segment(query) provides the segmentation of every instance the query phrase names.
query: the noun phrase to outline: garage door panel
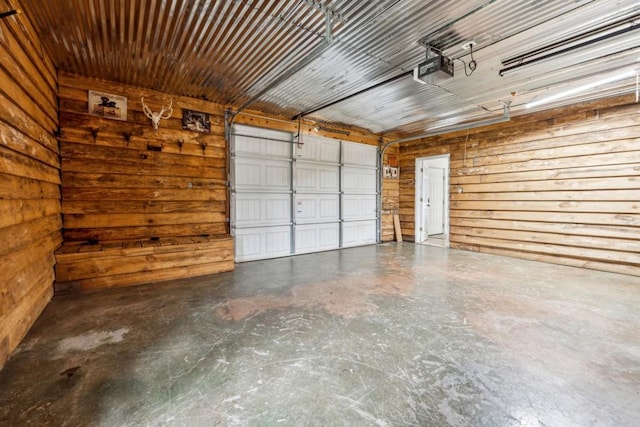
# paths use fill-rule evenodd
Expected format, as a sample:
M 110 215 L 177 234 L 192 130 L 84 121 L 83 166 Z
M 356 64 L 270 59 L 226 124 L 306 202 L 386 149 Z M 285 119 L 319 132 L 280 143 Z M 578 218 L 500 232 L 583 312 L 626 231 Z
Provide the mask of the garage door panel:
M 291 222 L 291 209 L 290 211 L 291 198 L 291 194 L 265 193 L 237 193 L 235 196 L 236 210 L 235 223 L 237 227 L 250 227 L 264 225 L 283 225 Z
M 236 199 L 236 224 L 241 225 L 256 224 L 260 224 L 262 217 L 262 200 L 253 198 L 249 198 L 249 196 L 242 195 L 242 196 Z
M 332 221 L 337 221 L 340 219 L 339 202 L 339 195 L 311 194 L 296 194 L 295 198 L 296 202 L 296 222 L 314 222 L 316 223 Z
M 377 164 L 377 147 L 358 143 L 347 142 L 343 142 L 343 164 L 348 165 L 357 165 L 369 167 L 375 167 Z
M 244 156 L 251 157 L 264 156 L 280 158 L 289 158 L 291 150 L 291 142 L 278 141 L 270 140 L 266 140 L 239 135 L 235 136 L 235 143 L 234 154 Z
M 339 166 L 333 167 L 326 167 L 319 169 L 319 173 L 320 179 L 318 185 L 318 191 L 329 192 L 338 192 L 340 187 L 339 178 Z
M 289 164 L 283 164 L 268 164 L 264 166 L 265 170 L 265 182 L 266 186 L 270 189 L 290 189 L 290 179 L 291 173 Z
M 377 201 L 376 195 L 344 195 L 342 202 L 342 215 L 344 220 L 376 219 Z
M 343 177 L 342 188 L 344 193 L 359 194 L 375 194 L 377 190 L 377 169 L 354 167 L 343 167 Z
M 235 185 L 236 189 L 255 188 L 260 188 L 262 184 L 260 167 L 256 164 L 257 162 L 247 159 L 237 159 L 235 163 L 236 180 Z
M 265 210 L 265 220 L 268 222 L 281 222 L 283 221 L 290 222 L 291 217 L 290 212 L 290 197 L 283 197 L 276 199 L 267 199 L 265 202 L 266 207 Z
M 276 157 L 289 159 L 291 157 L 292 147 L 292 137 L 290 133 L 238 125 L 234 129 L 234 154 L 239 155 Z
M 324 162 L 331 163 L 336 163 L 336 164 L 340 162 L 340 141 L 334 140 L 329 140 L 323 139 L 319 145 L 318 150 L 318 156 L 317 160 Z
M 339 223 L 331 223 L 329 224 L 318 224 L 300 225 L 296 226 L 296 254 L 315 252 L 325 250 L 339 249 Z
M 319 196 L 320 216 L 319 220 L 339 220 L 339 198 L 338 194 L 333 196 Z
M 291 185 L 291 175 L 289 162 L 283 161 L 263 159 L 241 158 L 235 158 L 235 189 L 242 191 L 258 190 L 271 191 L 290 191 Z
M 303 221 L 312 221 L 316 220 L 319 215 L 318 214 L 316 207 L 317 206 L 315 198 L 312 196 L 306 197 L 296 197 L 296 222 Z
M 376 220 L 363 221 L 345 222 L 343 224 L 343 247 L 349 247 L 376 243 Z
M 296 152 L 296 157 L 300 160 L 304 160 L 321 162 L 338 164 L 340 160 L 340 141 L 317 137 L 311 135 L 303 137 L 303 145 L 301 146 L 297 145 Z
M 339 166 L 317 164 L 313 164 L 298 162 L 296 165 L 296 190 L 302 192 L 332 192 L 337 193 L 339 190 Z
M 284 226 L 282 227 L 261 227 L 242 229 L 237 229 L 235 235 L 236 259 L 238 262 L 277 257 L 290 255 L 291 234 L 290 227 Z
M 296 189 L 298 191 L 312 191 L 316 189 L 318 180 L 318 173 L 317 169 L 311 166 L 305 166 L 298 164 L 296 167 L 295 175 Z

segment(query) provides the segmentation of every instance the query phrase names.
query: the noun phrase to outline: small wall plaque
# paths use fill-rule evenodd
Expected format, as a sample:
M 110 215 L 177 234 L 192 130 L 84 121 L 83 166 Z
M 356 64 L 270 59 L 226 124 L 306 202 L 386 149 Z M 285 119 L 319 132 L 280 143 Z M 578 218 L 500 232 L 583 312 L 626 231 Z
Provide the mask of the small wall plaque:
M 88 93 L 88 105 L 89 113 L 92 115 L 118 120 L 125 121 L 127 120 L 127 97 L 122 96 L 97 92 L 89 90 Z
M 210 133 L 210 115 L 207 113 L 190 110 L 186 109 L 183 109 L 183 114 L 182 125 L 183 129 L 195 131 L 205 133 Z

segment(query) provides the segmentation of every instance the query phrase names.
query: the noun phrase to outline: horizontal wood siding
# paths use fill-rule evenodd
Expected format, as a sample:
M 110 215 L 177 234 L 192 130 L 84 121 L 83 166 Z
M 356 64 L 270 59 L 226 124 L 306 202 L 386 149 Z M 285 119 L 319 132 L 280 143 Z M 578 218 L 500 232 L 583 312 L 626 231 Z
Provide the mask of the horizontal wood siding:
M 56 91 L 56 72 L 49 58 L 44 52 L 32 27 L 24 13 L 0 20 L 0 145 L 0 294 L 0 369 L 20 342 L 53 295 L 54 267 L 54 251 L 61 243 L 60 192 L 60 169 L 58 143 L 54 133 L 58 126 Z M 18 8 L 17 2 L 0 0 L 0 10 L 6 11 Z
M 234 250 L 232 238 L 227 235 L 204 237 L 199 236 L 129 241 L 100 244 L 88 244 L 77 242 L 67 242 L 56 254 L 57 263 L 56 292 L 63 293 L 89 292 L 106 288 L 128 286 L 212 274 L 234 269 Z
M 381 195 L 382 199 L 381 226 L 381 241 L 384 242 L 395 240 L 395 236 L 393 219 L 393 215 L 399 215 L 399 179 L 384 178 L 382 181 L 382 191 Z M 398 148 L 394 146 L 387 148 L 383 162 L 383 164 L 388 164 L 389 156 L 397 156 L 398 152 Z
M 447 153 L 451 153 L 450 199 L 451 247 L 634 275 L 640 275 L 640 105 L 634 103 L 633 97 L 620 97 L 517 117 L 504 124 L 454 133 L 406 144 L 401 147 L 400 209 L 403 232 L 408 239 L 414 239 L 414 200 L 415 176 L 414 166 L 416 158 Z
M 221 106 L 200 100 L 170 95 L 65 73 L 60 75 L 60 104 L 63 232 L 65 246 L 56 253 L 56 293 L 91 291 L 108 287 L 132 285 L 209 274 L 233 269 L 233 242 L 228 233 L 227 171 L 223 111 Z M 110 120 L 88 114 L 88 89 L 127 97 L 127 121 Z M 183 108 L 210 113 L 211 130 L 209 134 L 181 129 Z M 168 119 L 162 120 L 156 132 L 142 110 L 141 99 L 144 95 L 146 105 L 156 112 L 173 100 L 173 115 Z M 153 242 L 163 247 L 163 253 L 139 253 L 130 249 Z M 70 248 L 80 249 L 82 256 L 70 255 Z M 214 240 L 201 242 L 202 236 L 216 236 Z M 110 249 L 124 246 L 128 250 L 116 251 Z M 180 245 L 174 245 L 175 239 L 184 239 Z
M 62 174 L 62 206 L 65 241 L 142 239 L 227 233 L 226 149 L 222 108 L 218 105 L 199 100 L 169 95 L 68 74 L 60 74 L 60 117 L 63 134 L 61 138 Z M 126 122 L 95 117 L 88 114 L 88 89 L 128 97 L 128 118 Z M 211 114 L 211 134 L 206 134 L 182 129 L 182 108 L 205 112 Z M 169 120 L 161 120 L 158 132 L 154 130 L 150 120 L 142 113 L 141 96 L 154 112 L 173 99 L 173 114 Z

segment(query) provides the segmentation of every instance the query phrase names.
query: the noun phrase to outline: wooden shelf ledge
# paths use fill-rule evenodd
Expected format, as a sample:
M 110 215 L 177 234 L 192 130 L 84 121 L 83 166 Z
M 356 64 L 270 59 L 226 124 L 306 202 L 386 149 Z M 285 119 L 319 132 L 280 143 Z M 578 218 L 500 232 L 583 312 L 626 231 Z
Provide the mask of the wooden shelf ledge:
M 83 292 L 89 292 L 107 288 L 145 284 L 155 282 L 200 276 L 234 270 L 234 251 L 233 240 L 230 235 L 216 235 L 214 236 L 192 236 L 139 240 L 130 240 L 103 242 L 92 244 L 85 242 L 67 242 L 55 252 L 56 264 L 56 274 L 55 291 L 56 295 Z

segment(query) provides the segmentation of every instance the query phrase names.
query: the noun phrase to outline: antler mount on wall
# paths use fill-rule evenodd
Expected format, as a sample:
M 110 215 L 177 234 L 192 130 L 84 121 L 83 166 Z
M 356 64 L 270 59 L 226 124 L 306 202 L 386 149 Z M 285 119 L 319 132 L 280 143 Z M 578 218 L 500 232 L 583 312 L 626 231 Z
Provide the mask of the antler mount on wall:
M 141 97 L 142 107 L 145 114 L 152 122 L 155 131 L 159 130 L 158 129 L 159 123 L 161 119 L 167 119 L 171 117 L 173 111 L 172 108 L 172 98 L 168 107 L 165 109 L 164 104 L 160 112 L 153 112 L 144 102 L 144 97 Z M 167 113 L 165 116 L 165 111 Z

